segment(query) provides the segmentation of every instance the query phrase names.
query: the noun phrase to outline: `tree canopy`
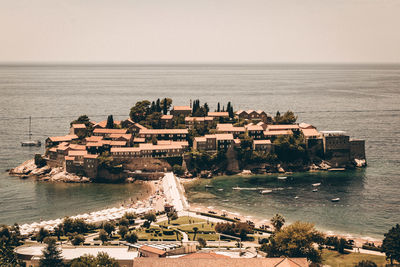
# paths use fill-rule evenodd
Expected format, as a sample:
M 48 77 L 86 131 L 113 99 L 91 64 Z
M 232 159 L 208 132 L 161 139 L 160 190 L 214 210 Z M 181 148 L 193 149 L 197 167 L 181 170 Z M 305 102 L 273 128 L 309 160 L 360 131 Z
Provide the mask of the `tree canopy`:
M 20 266 L 16 256 L 14 252 L 14 248 L 22 244 L 20 234 L 19 227 L 16 223 L 14 226 L 10 226 L 4 225 L 0 226 L 0 266 Z
M 274 118 L 276 124 L 293 124 L 297 121 L 297 117 L 293 112 L 289 110 L 290 111 L 285 112 L 284 115 L 281 115 L 279 111 L 277 113 L 275 117 Z
M 55 267 L 59 267 L 64 266 L 63 261 L 63 259 L 61 255 L 61 251 L 57 248 L 55 239 L 50 237 L 47 237 L 44 242 L 48 245 L 46 247 L 43 251 L 43 255 L 41 259 L 40 260 L 39 266 L 42 267 L 48 267 L 50 266 Z
M 277 214 L 273 216 L 271 220 L 272 225 L 273 225 L 276 232 L 279 232 L 283 226 L 285 222 L 285 220 L 283 216 L 279 214 Z
M 384 236 L 385 236 L 382 244 L 382 251 L 386 254 L 386 258 L 391 260 L 391 264 L 393 264 L 393 260 L 395 260 L 400 263 L 400 225 L 396 223 L 396 226 L 391 228 Z
M 103 252 L 99 252 L 96 257 L 95 257 L 91 255 L 84 255 L 78 258 L 73 259 L 70 263 L 70 267 L 95 267 L 99 266 L 106 267 L 116 267 L 120 266 L 118 262 L 115 259 L 110 257 L 107 253 Z
M 270 242 L 262 245 L 261 249 L 266 252 L 268 257 L 279 257 L 283 256 L 290 257 L 306 257 L 313 262 L 321 262 L 321 253 L 314 248 L 314 243 L 323 244 L 324 238 L 323 234 L 319 232 L 315 229 L 313 224 L 309 223 L 300 222 L 296 222 L 288 226 L 284 227 L 278 232 L 274 235 L 270 237 Z

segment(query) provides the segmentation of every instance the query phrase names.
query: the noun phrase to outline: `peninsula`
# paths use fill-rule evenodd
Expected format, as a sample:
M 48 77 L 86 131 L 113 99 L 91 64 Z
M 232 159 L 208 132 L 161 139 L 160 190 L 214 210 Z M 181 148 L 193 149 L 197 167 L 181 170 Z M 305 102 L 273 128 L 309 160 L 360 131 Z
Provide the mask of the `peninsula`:
M 138 102 L 131 108 L 129 118 L 121 121 L 114 120 L 111 114 L 106 121 L 93 122 L 85 114 L 70 123 L 70 129 L 68 135 L 48 137 L 45 142 L 45 155 L 35 155 L 35 159 L 28 161 L 16 168 L 10 170 L 10 174 L 24 177 L 34 176 L 41 180 L 73 182 L 120 182 L 138 180 L 155 180 L 163 177 L 164 173 L 170 171 L 181 177 L 211 177 L 215 175 L 246 173 L 268 173 L 319 170 L 338 170 L 366 166 L 365 140 L 352 140 L 344 131 L 318 131 L 313 125 L 305 123 L 297 123 L 297 117 L 290 111 L 272 116 L 261 110 L 239 110 L 235 112 L 230 101 L 225 107 L 218 103 L 217 108 L 211 112 L 208 103 L 201 105 L 199 100 L 190 101 L 189 106 L 172 106 L 172 99 L 166 98 L 151 102 L 146 100 Z

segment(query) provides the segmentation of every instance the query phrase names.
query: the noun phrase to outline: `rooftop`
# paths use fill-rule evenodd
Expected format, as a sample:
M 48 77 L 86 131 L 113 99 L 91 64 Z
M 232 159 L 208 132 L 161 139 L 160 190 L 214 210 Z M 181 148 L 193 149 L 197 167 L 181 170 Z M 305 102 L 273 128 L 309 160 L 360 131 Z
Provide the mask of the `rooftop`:
M 288 130 L 299 129 L 299 125 L 295 124 L 281 124 L 279 125 L 268 125 L 267 129 L 268 131 L 283 130 Z
M 234 140 L 233 134 L 229 134 L 231 133 L 227 134 L 215 134 L 217 140 L 221 140 L 219 141 L 226 140 Z
M 168 120 L 173 119 L 173 115 L 163 115 L 161 118 L 161 119 L 166 120 Z
M 166 253 L 166 251 L 153 247 L 148 246 L 146 245 L 139 247 L 139 251 L 143 251 L 152 253 L 160 255 L 165 255 Z
M 189 106 L 175 106 L 174 105 L 173 110 L 186 111 L 190 111 L 193 109 Z
M 127 130 L 125 129 L 109 129 L 97 128 L 93 130 L 93 133 L 108 134 L 126 134 Z
M 294 133 L 290 130 L 274 130 L 272 131 L 265 131 L 263 132 L 265 136 L 270 136 L 287 135 L 291 135 Z
M 70 127 L 77 129 L 85 129 L 86 127 L 86 125 L 84 124 L 72 124 L 72 126 Z
M 256 145 L 271 144 L 271 141 L 269 140 L 253 140 L 253 143 Z
M 139 132 L 139 134 L 188 134 L 188 129 L 141 129 Z
M 208 112 L 208 116 L 213 117 L 229 117 L 229 113 L 227 112 Z
M 78 139 L 78 136 L 74 135 L 66 135 L 64 136 L 59 136 L 49 137 L 49 140 L 52 142 L 59 142 L 70 141 L 76 139 Z

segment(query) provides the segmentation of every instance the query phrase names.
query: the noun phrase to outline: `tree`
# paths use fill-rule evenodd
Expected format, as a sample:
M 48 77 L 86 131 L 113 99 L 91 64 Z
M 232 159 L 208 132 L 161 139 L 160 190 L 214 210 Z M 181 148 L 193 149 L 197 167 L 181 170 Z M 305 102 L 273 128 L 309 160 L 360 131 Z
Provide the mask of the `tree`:
M 203 248 L 207 246 L 206 240 L 204 240 L 204 239 L 200 237 L 199 239 L 198 237 L 198 242 L 201 248 Z
M 157 145 L 158 141 L 155 135 L 153 135 L 152 138 L 152 143 L 153 145 Z
M 41 259 L 40 258 L 39 266 L 44 267 L 48 267 L 50 266 L 55 267 L 64 266 L 63 261 L 63 259 L 61 255 L 61 251 L 57 248 L 56 244 L 56 240 L 53 238 L 47 237 L 44 241 L 47 245 L 45 249 L 43 251 L 43 255 Z
M 62 233 L 63 234 L 62 224 L 57 225 L 59 226 L 54 227 L 54 233 L 57 237 L 58 240 L 62 239 L 61 238 Z
M 279 159 L 280 160 L 284 162 L 293 162 L 296 160 L 304 160 L 306 157 L 306 153 L 304 148 L 305 144 L 304 143 L 304 139 L 300 136 L 295 137 L 294 135 L 289 135 L 291 136 L 280 136 L 272 143 L 274 144 L 276 153 Z
M 268 257 L 279 257 L 283 256 L 290 257 L 306 257 L 311 261 L 317 263 L 321 261 L 321 252 L 314 248 L 314 243 L 323 244 L 324 240 L 324 235 L 316 230 L 313 224 L 301 222 L 296 222 L 292 224 L 283 228 L 273 236 L 270 237 L 270 242 L 267 244 L 263 244 L 262 248 L 264 252 L 266 252 Z
M 173 166 L 173 173 L 178 176 L 182 176 L 184 173 L 184 168 L 181 166 L 177 164 L 176 164 L 174 165 Z
M 279 232 L 283 226 L 285 222 L 285 221 L 284 217 L 279 214 L 277 214 L 271 218 L 271 223 L 273 226 L 275 230 L 275 232 Z
M 97 266 L 108 267 L 118 267 L 120 266 L 117 261 L 113 258 L 110 257 L 107 253 L 103 252 L 99 252 L 96 258 L 97 264 Z
M 15 253 L 14 252 L 14 248 L 22 244 L 21 240 L 22 238 L 20 235 L 19 227 L 16 223 L 14 226 L 10 226 L 4 225 L 0 226 L 0 266 L 20 267 L 19 262 Z
M 168 223 L 169 224 L 170 224 L 170 220 L 174 220 L 178 219 L 178 215 L 176 211 L 174 210 L 167 213 Z
M 172 104 L 172 99 L 170 98 L 163 98 L 165 99 L 161 100 L 161 103 L 160 103 L 163 110 L 163 114 L 166 115 Z
M 93 255 L 89 255 L 85 254 L 86 255 L 81 256 L 70 261 L 70 267 L 97 267 L 97 259 Z
M 221 108 L 220 110 L 220 102 L 218 102 L 217 106 L 217 110 L 215 111 L 220 112 Z
M 275 123 L 278 124 L 293 124 L 297 121 L 297 117 L 293 112 L 289 110 L 290 111 L 285 112 L 284 115 L 280 116 L 282 115 L 278 111 L 275 117 Z
M 49 231 L 45 229 L 42 226 L 39 230 L 39 231 L 36 235 L 36 241 L 37 241 L 41 243 L 43 242 L 46 237 L 50 236 L 50 235 Z
M 124 218 L 126 218 L 129 222 L 129 224 L 134 224 L 136 217 L 136 215 L 134 213 L 126 212 L 123 217 Z
M 393 264 L 393 260 L 395 260 L 400 263 L 400 225 L 396 223 L 396 226 L 391 228 L 388 232 L 388 233 L 384 234 L 385 237 L 382 244 L 382 251 L 386 254 L 386 258 L 391 260 L 391 264 Z
M 100 229 L 99 234 L 99 238 L 102 242 L 103 245 L 107 240 L 108 242 L 108 236 L 107 232 L 103 229 Z
M 148 212 L 150 213 L 146 213 L 144 216 L 144 219 L 150 222 L 156 222 L 157 219 L 155 214 L 151 212 Z
M 136 243 L 138 239 L 138 237 L 136 233 L 134 232 L 130 232 L 125 235 L 125 240 L 130 243 Z
M 108 222 L 104 223 L 103 228 L 108 234 L 110 237 L 112 233 L 115 229 L 115 225 L 113 223 L 106 221 Z
M 120 225 L 119 228 L 119 236 L 120 234 L 121 238 L 124 238 L 125 236 L 128 232 L 129 231 L 127 227 L 123 225 Z
M 203 106 L 207 114 L 209 111 L 209 107 L 207 103 L 206 102 Z
M 107 121 L 106 128 L 109 129 L 113 129 L 114 127 L 114 122 L 113 115 L 109 115 L 107 119 Z
M 150 102 L 147 100 L 142 100 L 144 101 L 139 101 L 131 108 L 130 113 L 130 117 L 133 121 L 138 122 L 143 121 L 148 113 L 150 108 Z
M 193 240 L 196 240 L 196 236 L 199 229 L 197 228 L 199 227 L 193 227 L 194 235 Z
M 70 127 L 71 126 L 74 124 L 85 124 L 87 128 L 90 124 L 90 120 L 88 116 L 86 115 L 82 115 L 78 117 L 79 118 L 75 120 L 70 123 Z
M 83 235 L 79 234 L 77 235 L 75 235 L 71 242 L 73 244 L 71 245 L 77 246 L 82 244 L 83 242 L 84 244 L 85 238 Z
M 122 226 L 129 226 L 129 220 L 127 218 L 123 217 L 119 220 L 118 224 Z
M 369 260 L 363 260 L 359 262 L 355 265 L 353 266 L 356 267 L 377 267 L 377 264 L 376 263 Z

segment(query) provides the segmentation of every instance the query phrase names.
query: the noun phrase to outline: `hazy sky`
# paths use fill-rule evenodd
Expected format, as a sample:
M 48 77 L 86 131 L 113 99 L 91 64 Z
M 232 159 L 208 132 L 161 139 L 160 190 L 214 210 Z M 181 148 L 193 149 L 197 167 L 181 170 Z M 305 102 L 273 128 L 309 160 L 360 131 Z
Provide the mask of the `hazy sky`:
M 400 62 L 400 0 L 145 0 L 141 1 L 131 0 L 0 0 L 0 62 L 28 61 L 37 62 L 213 62 Z

